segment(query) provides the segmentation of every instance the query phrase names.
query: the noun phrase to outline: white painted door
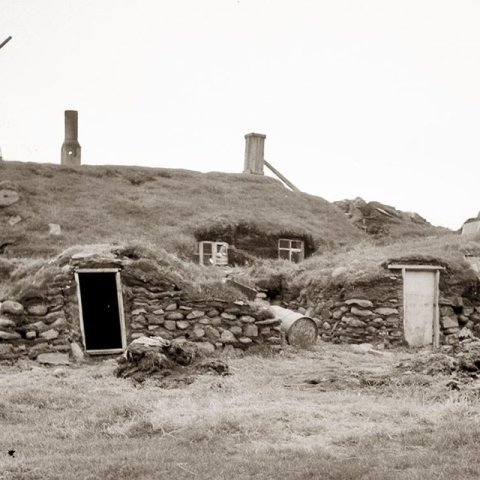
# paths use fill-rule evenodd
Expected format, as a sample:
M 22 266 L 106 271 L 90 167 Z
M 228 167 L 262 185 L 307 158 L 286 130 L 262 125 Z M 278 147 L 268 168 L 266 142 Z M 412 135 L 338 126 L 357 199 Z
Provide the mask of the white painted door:
M 431 345 L 433 341 L 433 329 L 436 313 L 436 273 L 433 271 L 424 271 L 406 270 L 404 273 L 404 330 L 405 338 L 409 346 L 418 347 Z

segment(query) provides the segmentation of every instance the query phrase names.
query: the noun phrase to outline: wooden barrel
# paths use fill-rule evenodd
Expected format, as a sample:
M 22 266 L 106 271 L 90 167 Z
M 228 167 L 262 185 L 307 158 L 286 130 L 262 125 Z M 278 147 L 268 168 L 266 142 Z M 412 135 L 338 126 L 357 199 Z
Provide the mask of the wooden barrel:
M 277 306 L 271 306 L 270 308 L 275 317 L 281 320 L 281 328 L 285 333 L 286 339 L 289 345 L 302 348 L 307 348 L 312 346 L 316 343 L 318 335 L 318 328 L 315 322 L 312 318 L 303 315 L 294 311 Z

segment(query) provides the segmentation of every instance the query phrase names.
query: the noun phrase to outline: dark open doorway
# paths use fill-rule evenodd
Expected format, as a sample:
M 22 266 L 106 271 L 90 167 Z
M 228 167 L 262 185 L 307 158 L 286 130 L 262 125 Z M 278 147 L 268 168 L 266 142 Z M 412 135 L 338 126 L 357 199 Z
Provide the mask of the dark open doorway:
M 76 275 L 79 295 L 80 319 L 86 352 L 103 354 L 121 352 L 125 346 L 125 333 L 123 315 L 123 305 L 121 293 L 120 275 L 117 270 L 101 269 L 103 270 L 77 270 Z

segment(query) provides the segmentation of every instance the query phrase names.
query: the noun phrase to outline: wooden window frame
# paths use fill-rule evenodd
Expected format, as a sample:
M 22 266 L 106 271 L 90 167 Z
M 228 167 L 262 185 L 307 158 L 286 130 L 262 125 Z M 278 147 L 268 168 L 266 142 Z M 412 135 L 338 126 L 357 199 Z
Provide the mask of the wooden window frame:
M 74 271 L 77 290 L 77 294 L 79 310 L 79 318 L 83 344 L 86 353 L 93 355 L 103 355 L 123 353 L 126 347 L 126 335 L 124 307 L 122 291 L 122 287 L 119 268 L 79 268 Z M 87 350 L 86 343 L 82 304 L 79 277 L 81 273 L 115 273 L 116 286 L 117 290 L 117 296 L 121 334 L 121 339 L 122 347 L 117 349 Z
M 229 244 L 226 242 L 211 241 L 205 240 L 199 242 L 198 245 L 199 250 L 198 251 L 199 259 L 199 263 L 204 266 L 208 266 L 212 265 L 215 266 L 217 265 L 216 261 L 216 257 L 217 245 L 221 245 L 226 247 L 228 253 Z M 212 248 L 212 254 L 211 258 L 213 263 L 204 262 L 204 244 L 210 244 Z
M 279 238 L 278 241 L 278 258 L 281 259 L 280 252 L 283 251 L 289 251 L 288 260 L 293 263 L 298 263 L 302 262 L 305 258 L 305 244 L 304 240 L 300 239 L 290 238 Z M 298 262 L 293 262 L 292 257 L 292 253 L 300 253 L 301 257 Z M 301 249 L 293 248 L 292 246 L 292 242 L 301 242 Z M 284 241 L 289 242 L 289 247 L 281 247 L 279 243 Z

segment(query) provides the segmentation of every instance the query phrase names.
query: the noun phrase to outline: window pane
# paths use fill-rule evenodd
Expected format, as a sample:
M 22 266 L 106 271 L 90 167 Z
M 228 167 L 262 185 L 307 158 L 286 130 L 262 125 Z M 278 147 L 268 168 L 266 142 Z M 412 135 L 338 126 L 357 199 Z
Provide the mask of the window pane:
M 295 240 L 293 240 L 292 243 L 292 248 L 299 249 L 300 251 L 303 247 L 303 241 Z
M 291 260 L 292 262 L 299 263 L 301 260 L 301 254 L 300 252 L 292 251 L 291 256 Z
M 212 250 L 212 242 L 202 242 L 203 246 L 203 250 L 205 256 L 205 254 L 210 254 L 211 256 Z
M 284 239 L 280 239 L 279 242 L 279 248 L 290 248 L 290 240 Z
M 289 250 L 279 250 L 279 258 L 282 259 L 289 260 Z

